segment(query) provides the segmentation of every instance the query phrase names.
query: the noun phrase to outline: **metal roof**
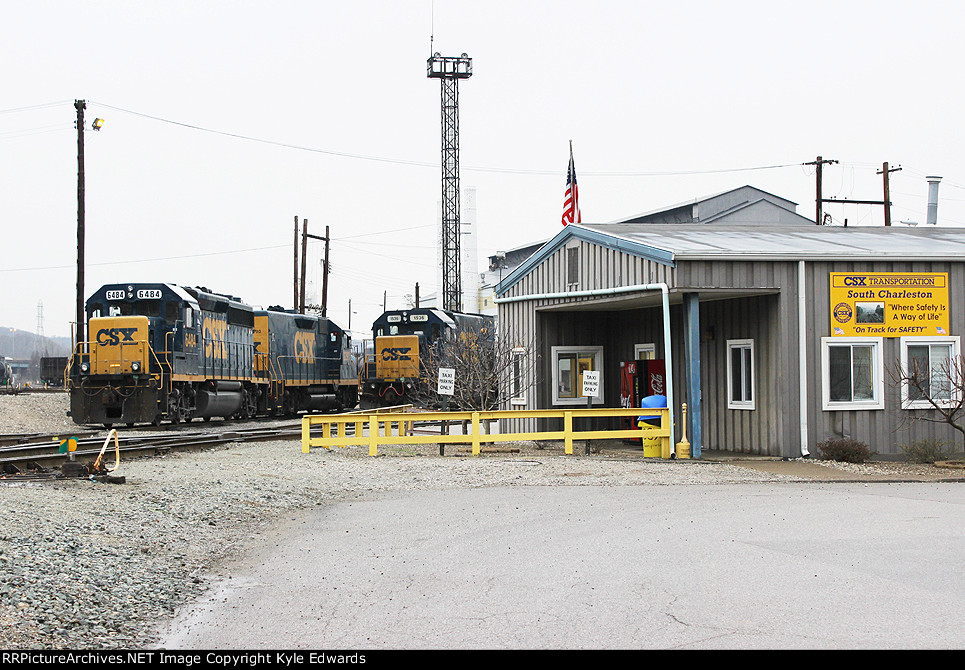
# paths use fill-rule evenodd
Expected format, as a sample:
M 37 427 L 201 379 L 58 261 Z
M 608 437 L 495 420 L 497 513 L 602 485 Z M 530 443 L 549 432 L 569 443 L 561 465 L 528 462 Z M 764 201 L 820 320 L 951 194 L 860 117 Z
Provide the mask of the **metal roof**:
M 605 235 L 669 252 L 675 261 L 712 259 L 723 260 L 755 259 L 762 260 L 779 260 L 842 259 L 849 260 L 890 258 L 916 260 L 952 260 L 965 261 L 965 228 L 939 227 L 932 226 L 912 228 L 903 226 L 878 227 L 862 226 L 842 227 L 809 225 L 793 226 L 783 225 L 773 227 L 732 225 L 719 227 L 696 224 L 623 224 L 582 224 L 583 228 Z

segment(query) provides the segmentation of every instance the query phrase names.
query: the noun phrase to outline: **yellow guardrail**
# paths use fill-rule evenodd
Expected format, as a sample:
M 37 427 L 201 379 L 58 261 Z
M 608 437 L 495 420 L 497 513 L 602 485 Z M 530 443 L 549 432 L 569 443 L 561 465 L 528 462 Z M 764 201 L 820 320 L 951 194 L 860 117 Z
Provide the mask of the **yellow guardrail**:
M 333 415 L 307 415 L 302 418 L 302 451 L 309 454 L 311 447 L 322 447 L 328 449 L 353 445 L 369 445 L 369 456 L 377 456 L 379 445 L 412 444 L 472 444 L 473 455 L 479 455 L 482 443 L 522 441 L 563 440 L 566 454 L 573 454 L 573 441 L 596 439 L 642 438 L 641 429 L 574 430 L 574 421 L 589 418 L 631 417 L 633 425 L 637 416 L 659 414 L 661 424 L 647 431 L 647 436 L 660 438 L 663 444 L 662 457 L 671 458 L 670 412 L 668 408 L 595 408 L 590 409 L 515 410 L 477 411 L 415 412 L 390 411 L 381 413 L 357 413 Z M 486 421 L 521 418 L 558 418 L 563 420 L 563 430 L 511 433 L 481 434 L 480 427 Z M 466 434 L 412 435 L 412 425 L 416 422 L 466 422 L 471 431 Z M 311 436 L 312 426 L 319 426 L 321 435 Z M 348 435 L 345 427 L 351 423 L 354 427 L 354 435 Z

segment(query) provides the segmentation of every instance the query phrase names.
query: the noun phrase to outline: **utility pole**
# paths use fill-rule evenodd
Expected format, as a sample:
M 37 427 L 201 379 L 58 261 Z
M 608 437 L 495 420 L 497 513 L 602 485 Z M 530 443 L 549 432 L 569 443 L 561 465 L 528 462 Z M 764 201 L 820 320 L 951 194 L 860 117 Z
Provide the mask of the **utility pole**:
M 293 309 L 297 310 L 299 306 L 299 282 L 298 261 L 299 257 L 298 252 L 298 217 L 297 214 L 294 218 L 294 240 L 293 244 L 294 252 L 293 279 L 294 286 Z
M 329 227 L 326 225 L 326 234 L 324 237 L 308 234 L 308 220 L 303 218 L 302 253 L 301 276 L 301 291 L 299 303 L 299 313 L 304 314 L 306 309 L 305 298 L 305 294 L 307 263 L 307 242 L 309 238 L 325 241 L 324 263 L 323 286 L 323 292 L 321 308 L 321 316 L 327 316 L 327 293 L 329 266 Z M 319 306 L 312 306 L 315 310 Z
M 85 100 L 75 100 L 77 139 L 77 155 L 78 169 L 77 192 L 77 269 L 76 292 L 76 322 L 77 344 L 86 341 L 85 333 L 84 284 L 85 252 L 85 193 L 84 154 L 84 112 L 86 105 Z
M 887 162 L 884 162 L 881 170 L 876 174 L 883 174 L 884 186 L 884 200 L 880 201 L 870 200 L 840 199 L 833 198 L 825 199 L 820 199 L 819 203 L 825 202 L 876 205 L 883 205 L 885 216 L 885 226 L 891 226 L 890 204 L 890 191 L 888 173 L 901 170 L 901 167 L 889 169 Z M 845 226 L 847 226 L 847 220 L 845 220 Z
M 891 209 L 890 192 L 889 173 L 899 171 L 903 168 L 899 167 L 890 169 L 887 161 L 882 164 L 882 170 L 876 173 L 883 175 L 883 184 L 884 226 L 891 226 Z
M 804 163 L 806 165 L 812 165 L 816 166 L 816 216 L 815 221 L 816 225 L 822 225 L 823 221 L 823 207 L 822 203 L 824 202 L 822 188 L 823 164 L 837 164 L 839 160 L 823 159 L 822 156 L 817 156 L 815 161 Z
M 327 297 L 328 287 L 329 265 L 329 226 L 326 226 L 325 231 L 325 248 L 324 257 L 323 280 L 322 307 L 322 316 L 327 316 Z
M 298 308 L 300 314 L 305 314 L 305 295 L 306 273 L 307 240 L 308 236 L 307 229 L 308 223 L 308 219 L 303 219 L 302 255 L 301 262 L 301 275 L 300 298 Z

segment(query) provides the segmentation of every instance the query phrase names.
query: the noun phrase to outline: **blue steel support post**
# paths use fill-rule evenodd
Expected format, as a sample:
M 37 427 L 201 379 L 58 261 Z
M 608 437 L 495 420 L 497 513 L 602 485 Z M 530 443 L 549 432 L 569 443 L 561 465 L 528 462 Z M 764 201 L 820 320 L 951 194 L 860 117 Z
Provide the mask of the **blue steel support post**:
M 683 298 L 684 304 L 685 336 L 687 393 L 688 412 L 687 412 L 689 440 L 691 444 L 691 457 L 696 459 L 701 457 L 702 440 L 701 427 L 700 345 L 699 293 L 684 293 Z

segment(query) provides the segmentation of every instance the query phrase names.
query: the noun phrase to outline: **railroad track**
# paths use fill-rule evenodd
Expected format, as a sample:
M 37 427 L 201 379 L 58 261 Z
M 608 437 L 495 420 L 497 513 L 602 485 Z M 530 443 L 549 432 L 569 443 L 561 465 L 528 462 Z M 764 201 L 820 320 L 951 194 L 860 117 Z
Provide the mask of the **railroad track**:
M 243 427 L 235 426 L 231 420 L 215 424 L 207 422 L 196 424 L 196 428 L 186 424 L 164 424 L 160 427 L 142 426 L 118 429 L 118 449 L 122 459 L 158 456 L 175 451 L 208 448 L 233 442 L 240 442 L 301 439 L 301 418 L 285 420 L 274 419 L 271 425 L 251 426 L 248 420 Z M 0 434 L 0 478 L 22 475 L 54 475 L 70 460 L 83 465 L 92 464 L 102 451 L 105 439 L 111 433 L 106 429 L 94 431 L 77 426 L 80 430 L 69 433 L 28 433 Z M 438 422 L 420 422 L 412 428 L 419 433 L 431 433 L 440 431 Z M 69 438 L 76 440 L 76 451 L 61 454 L 61 444 Z M 108 462 L 113 459 L 114 441 L 112 437 L 103 458 Z M 354 435 L 354 424 L 346 424 L 346 435 Z M 315 425 L 312 432 L 317 435 L 322 428 Z
M 60 468 L 67 461 L 74 460 L 80 463 L 93 462 L 101 452 L 105 439 L 110 434 L 106 431 L 100 434 L 84 433 L 69 435 L 34 434 L 30 435 L 0 435 L 0 471 L 7 475 L 14 475 L 27 472 L 42 472 Z M 235 442 L 301 439 L 301 425 L 297 424 L 237 429 L 229 426 L 222 430 L 192 430 L 168 431 L 162 434 L 130 434 L 125 431 L 118 432 L 118 449 L 122 458 L 129 458 L 164 455 L 173 451 L 209 448 L 217 445 Z M 69 437 L 76 438 L 77 445 L 72 459 L 70 453 L 60 453 L 61 443 Z M 113 458 L 114 442 L 112 437 L 105 456 L 108 461 Z

